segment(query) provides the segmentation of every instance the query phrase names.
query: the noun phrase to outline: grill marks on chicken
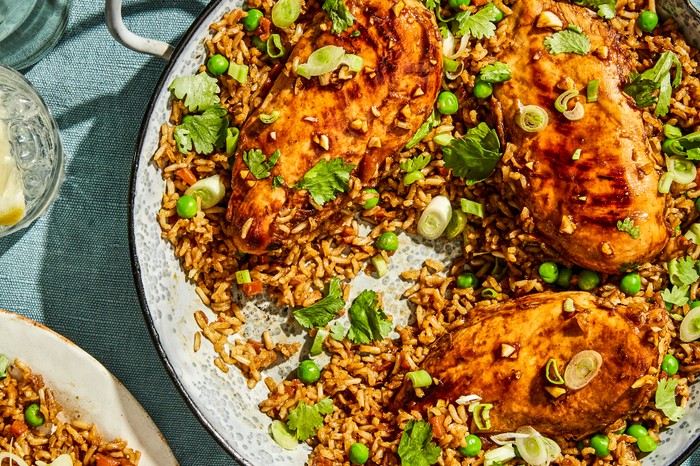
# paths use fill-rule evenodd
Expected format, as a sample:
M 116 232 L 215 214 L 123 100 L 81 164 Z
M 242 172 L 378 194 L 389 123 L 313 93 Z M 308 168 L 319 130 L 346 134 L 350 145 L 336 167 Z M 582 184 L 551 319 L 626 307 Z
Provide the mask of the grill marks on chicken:
M 291 188 L 320 160 L 340 158 L 356 167 L 355 172 L 364 183 L 370 183 L 380 163 L 405 145 L 432 110 L 442 79 L 441 43 L 433 15 L 418 0 L 403 0 L 404 7 L 399 11 L 387 0 L 351 0 L 346 4 L 356 19 L 354 26 L 340 35 L 330 33 L 326 14 L 319 15 L 313 27 L 306 31 L 291 53 L 287 63 L 304 63 L 312 52 L 326 45 L 339 46 L 363 59 L 364 69 L 351 78 L 323 86 L 318 78 L 306 79 L 293 76 L 290 71 L 283 71 L 275 81 L 263 104 L 249 116 L 242 128 L 238 149 L 232 171 L 232 193 L 226 217 L 232 223 L 233 240 L 239 251 L 258 255 L 281 247 L 285 241 L 294 240 L 276 228 L 275 219 L 284 209 L 295 209 L 295 214 L 288 226 L 292 228 L 310 217 L 320 222 L 341 208 L 344 195 L 316 210 L 310 202 L 308 192 Z M 258 181 L 248 171 L 242 157 L 244 152 L 256 148 L 268 156 L 278 149 L 282 155 L 268 178 Z M 258 117 L 276 110 L 280 115 L 273 124 L 265 125 Z M 274 176 L 282 176 L 286 185 L 272 190 Z M 349 37 L 354 30 L 360 31 L 358 37 Z
M 565 435 L 577 438 L 596 432 L 644 405 L 656 388 L 658 367 L 667 348 L 668 334 L 666 330 L 667 316 L 664 309 L 640 300 L 631 305 L 607 309 L 600 306 L 596 297 L 586 292 L 545 292 L 513 300 L 485 309 L 475 309 L 469 323 L 435 341 L 421 367 L 440 382 L 426 389 L 425 397 L 416 400 L 409 382 L 405 382 L 393 405 L 406 409 L 434 405 L 439 399 L 453 403 L 461 396 L 473 394 L 480 396 L 483 403 L 493 403 L 490 413 L 491 429 L 483 432 L 515 432 L 519 427 L 530 425 L 544 435 Z M 602 355 L 602 368 L 588 385 L 576 391 L 567 388 L 566 393 L 556 399 L 544 389 L 548 384 L 544 371 L 548 360 L 555 357 L 563 375 L 565 364 L 581 350 L 594 350 Z M 509 345 L 517 349 L 510 358 L 502 356 L 502 345 Z M 567 312 L 562 309 L 567 298 L 573 299 L 575 312 Z
M 517 147 L 511 164 L 526 179 L 527 187 L 514 183 L 513 195 L 530 210 L 536 226 L 546 242 L 556 248 L 562 256 L 579 265 L 603 272 L 615 273 L 630 263 L 642 263 L 654 257 L 666 244 L 669 234 L 665 219 L 665 197 L 657 193 L 658 177 L 652 152 L 646 137 L 641 113 L 634 106 L 634 101 L 620 90 L 631 70 L 631 62 L 617 34 L 590 11 L 564 2 L 524 0 L 518 3 L 512 15 L 507 18 L 513 37 L 496 59 L 510 64 L 513 78 L 496 87 L 494 102 L 502 136 Z M 591 52 L 584 56 L 570 53 L 552 55 L 544 47 L 544 39 L 553 34 L 553 30 L 535 26 L 541 12 L 553 12 L 566 24 L 576 24 L 591 40 Z M 556 97 L 566 89 L 565 82 L 569 81 L 584 94 L 587 82 L 599 79 L 598 103 L 584 103 L 585 115 L 580 121 L 569 121 L 553 107 Z M 546 109 L 550 116 L 550 124 L 540 133 L 527 133 L 517 126 L 515 119 L 520 105 L 534 104 Z M 617 229 L 617 222 L 629 217 L 641 231 L 637 239 Z M 580 160 L 571 160 L 576 149 L 581 149 Z

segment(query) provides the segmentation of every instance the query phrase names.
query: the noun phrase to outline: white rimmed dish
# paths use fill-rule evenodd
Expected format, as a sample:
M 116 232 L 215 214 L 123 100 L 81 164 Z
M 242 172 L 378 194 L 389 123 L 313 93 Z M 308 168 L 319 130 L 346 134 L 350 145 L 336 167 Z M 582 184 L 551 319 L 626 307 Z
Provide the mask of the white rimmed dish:
M 141 451 L 140 466 L 177 466 L 178 463 L 161 433 L 144 409 L 122 384 L 103 366 L 94 358 L 66 338 L 36 322 L 17 314 L 0 309 L 0 353 L 5 354 L 12 361 L 17 359 L 28 365 L 34 374 L 41 374 L 46 385 L 51 388 L 69 418 L 78 418 L 97 425 L 99 431 L 105 441 L 117 438 L 127 440 L 129 448 Z

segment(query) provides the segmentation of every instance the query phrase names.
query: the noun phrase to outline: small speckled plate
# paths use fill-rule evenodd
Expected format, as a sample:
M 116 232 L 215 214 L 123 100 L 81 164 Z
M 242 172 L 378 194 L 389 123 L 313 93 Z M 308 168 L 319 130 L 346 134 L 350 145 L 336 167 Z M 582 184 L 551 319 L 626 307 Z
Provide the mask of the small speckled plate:
M 45 384 L 52 389 L 68 417 L 96 424 L 105 442 L 120 437 L 127 441 L 129 447 L 141 452 L 140 466 L 178 466 L 177 462 L 161 433 L 141 405 L 115 377 L 95 359 L 66 338 L 29 319 L 0 309 L 0 353 L 4 354 L 12 361 L 17 359 L 28 365 L 33 373 L 42 375 Z
M 261 466 L 305 465 L 309 450 L 305 444 L 294 451 L 284 450 L 274 443 L 269 434 L 270 418 L 258 411 L 258 404 L 267 397 L 267 389 L 262 382 L 253 390 L 248 389 L 244 377 L 236 368 L 225 374 L 212 364 L 216 355 L 211 344 L 205 341 L 198 352 L 193 352 L 193 335 L 198 329 L 193 314 L 201 308 L 211 319 L 215 315 L 205 307 L 197 295 L 193 284 L 188 281 L 168 242 L 162 240 L 157 218 L 165 185 L 160 172 L 151 160 L 158 146 L 160 125 L 168 121 L 170 110 L 170 93 L 167 88 L 174 78 L 195 73 L 206 55 L 203 43 L 209 32 L 208 26 L 228 11 L 241 5 L 240 1 L 213 1 L 189 29 L 179 46 L 175 50 L 160 42 L 155 48 L 142 41 L 129 41 L 120 30 L 123 26 L 113 0 L 108 0 L 108 23 L 117 38 L 131 48 L 171 58 L 161 77 L 144 118 L 133 163 L 129 205 L 130 241 L 135 282 L 146 319 L 156 345 L 176 384 L 197 417 L 228 452 L 243 464 Z M 399 278 L 401 270 L 416 269 L 429 257 L 447 262 L 456 252 L 446 249 L 446 242 L 421 242 L 402 233 L 400 237 L 400 251 L 411 251 L 393 256 L 389 275 L 379 280 L 362 273 L 352 283 L 351 298 L 365 288 L 383 292 L 384 309 L 392 315 L 395 323 L 405 324 L 410 314 L 406 301 L 401 299 L 401 293 L 411 285 Z M 657 450 L 643 459 L 645 466 L 677 465 L 689 456 L 699 443 L 700 421 L 697 393 L 695 388 L 685 417 L 666 431 Z M 243 309 L 247 319 L 242 336 L 260 340 L 264 330 L 270 331 L 275 341 L 308 343 L 305 339 L 306 333 L 294 325 L 290 310 L 275 308 L 271 303 L 263 301 L 249 304 Z M 298 365 L 298 356 L 264 371 L 266 376 L 271 376 L 278 382 L 288 377 Z M 232 340 L 242 335 L 233 335 Z

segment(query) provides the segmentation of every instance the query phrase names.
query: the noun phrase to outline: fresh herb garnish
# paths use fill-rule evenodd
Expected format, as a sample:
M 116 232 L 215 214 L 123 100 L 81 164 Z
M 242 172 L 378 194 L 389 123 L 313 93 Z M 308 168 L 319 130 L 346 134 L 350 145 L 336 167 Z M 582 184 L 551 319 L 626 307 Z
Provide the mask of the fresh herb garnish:
M 439 125 L 440 121 L 440 117 L 438 116 L 436 111 L 434 110 L 428 118 L 419 128 L 411 139 L 407 143 L 405 146 L 406 149 L 410 149 L 419 143 L 430 131 L 432 129 Z
M 469 11 L 462 11 L 457 14 L 454 19 L 457 24 L 457 36 L 471 35 L 477 39 L 485 37 L 490 38 L 494 36 L 497 27 L 494 23 L 500 15 L 499 9 L 491 1 L 472 15 Z
M 651 106 L 656 103 L 655 116 L 665 116 L 669 110 L 672 93 L 672 89 L 678 86 L 682 78 L 682 66 L 677 56 L 674 52 L 668 51 L 661 54 L 660 58 L 654 66 L 640 74 L 632 72 L 627 80 L 628 84 L 622 89 L 625 93 L 633 97 L 638 107 L 643 108 Z M 673 82 L 671 82 L 671 70 L 675 65 L 675 76 Z M 659 90 L 658 97 L 653 93 L 658 89 Z
M 440 447 L 431 442 L 432 438 L 432 427 L 430 423 L 422 421 L 416 421 L 412 420 L 406 426 L 402 435 L 398 448 L 398 454 L 401 460 L 401 466 L 429 466 L 435 464 L 440 456 L 442 451 Z
M 270 170 L 275 166 L 281 155 L 279 150 L 277 150 L 268 158 L 264 155 L 260 149 L 251 149 L 243 154 L 243 159 L 250 171 L 257 180 L 268 178 L 271 175 Z
M 640 230 L 639 226 L 635 226 L 633 219 L 627 217 L 623 220 L 619 220 L 617 223 L 617 228 L 619 231 L 628 233 L 631 238 L 635 239 L 639 238 L 640 234 Z
M 590 50 L 591 45 L 590 40 L 586 34 L 570 29 L 566 29 L 555 33 L 544 40 L 545 47 L 551 54 L 556 55 L 562 53 L 573 53 L 581 55 L 586 55 Z
M 700 279 L 700 275 L 697 273 L 695 260 L 691 257 L 686 257 L 679 259 L 675 258 L 668 262 L 669 281 L 674 285 L 679 286 L 691 285 Z
M 220 90 L 217 79 L 209 76 L 205 71 L 196 75 L 180 77 L 174 79 L 169 88 L 178 99 L 184 99 L 184 103 L 190 112 L 200 112 L 214 106 L 220 105 L 221 102 L 218 94 Z
M 332 22 L 331 32 L 335 34 L 339 34 L 352 26 L 355 19 L 345 4 L 343 0 L 325 0 L 321 8 L 327 12 Z
M 349 316 L 351 324 L 348 334 L 348 339 L 354 343 L 367 344 L 384 339 L 392 329 L 392 324 L 388 319 L 382 308 L 378 306 L 378 297 L 376 293 L 369 290 L 365 290 L 356 297 L 349 310 Z
M 274 177 L 272 183 L 272 188 L 275 189 L 286 184 L 285 183 L 284 179 L 280 176 L 278 175 Z
M 328 291 L 325 297 L 310 306 L 294 311 L 294 316 L 298 323 L 306 328 L 319 327 L 325 326 L 336 317 L 337 312 L 344 308 L 345 304 L 342 291 L 340 287 L 340 282 L 338 278 L 333 278 L 329 284 Z
M 297 189 L 307 189 L 314 202 L 321 206 L 327 202 L 336 199 L 336 192 L 346 192 L 349 187 L 348 183 L 350 173 L 355 166 L 345 162 L 340 158 L 335 158 L 328 162 L 322 159 L 303 176 L 293 187 Z
M 0 354 L 0 380 L 6 378 L 7 376 L 7 370 L 9 366 L 10 362 L 8 357 L 4 354 Z
M 447 145 L 442 147 L 444 166 L 451 169 L 456 176 L 467 179 L 472 183 L 484 180 L 491 175 L 502 155 L 500 151 L 500 142 L 495 130 L 483 122 L 476 127 L 469 129 L 466 136 L 454 139 Z
M 511 79 L 511 72 L 510 67 L 508 64 L 500 62 L 495 62 L 495 63 L 488 65 L 484 67 L 480 70 L 480 75 L 479 80 L 490 83 L 499 83 L 507 81 Z
M 672 289 L 664 289 L 661 293 L 661 297 L 666 303 L 675 305 L 682 306 L 688 302 L 689 300 L 688 294 L 689 288 L 688 286 L 678 286 L 674 285 Z
M 274 110 L 269 114 L 260 114 L 259 117 L 260 121 L 266 124 L 271 124 L 275 122 L 279 117 L 280 113 L 278 110 Z
M 682 155 L 693 161 L 700 160 L 700 131 L 688 134 L 683 137 L 681 130 L 676 127 L 668 125 L 664 125 L 664 133 L 667 138 L 672 140 L 673 154 L 676 155 Z
M 336 321 L 330 326 L 330 336 L 334 339 L 338 341 L 342 341 L 345 337 L 347 330 L 340 322 Z
M 411 158 L 405 161 L 400 163 L 400 169 L 407 173 L 411 173 L 420 170 L 425 167 L 430 163 L 431 159 L 431 155 L 426 152 L 417 156 Z
M 200 154 L 208 154 L 212 153 L 215 147 L 223 147 L 226 139 L 226 131 L 229 125 L 226 109 L 220 106 L 209 107 L 202 115 L 192 115 L 175 128 L 174 133 L 174 138 L 179 151 L 182 153 L 186 153 L 192 150 L 193 146 L 196 152 Z
M 289 412 L 287 426 L 290 431 L 295 431 L 295 436 L 297 440 L 304 441 L 315 435 L 318 429 L 324 425 L 324 415 L 331 414 L 335 408 L 331 398 L 324 398 L 317 403 L 311 406 L 300 400 L 295 408 Z
M 662 410 L 663 412 L 671 421 L 676 422 L 681 419 L 685 412 L 684 408 L 681 407 L 676 404 L 675 390 L 679 382 L 678 379 L 659 379 L 657 389 L 655 395 L 655 402 L 656 408 Z

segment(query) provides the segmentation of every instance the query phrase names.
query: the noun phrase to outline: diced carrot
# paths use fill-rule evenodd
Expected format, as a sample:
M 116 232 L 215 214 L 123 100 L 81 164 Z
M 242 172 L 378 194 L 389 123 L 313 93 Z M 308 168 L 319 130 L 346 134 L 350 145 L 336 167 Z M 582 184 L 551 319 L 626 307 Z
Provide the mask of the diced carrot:
M 255 32 L 259 32 L 259 36 L 261 40 L 266 41 L 270 37 L 271 21 L 264 17 L 260 19 L 259 25 Z
M 23 435 L 28 429 L 28 425 L 24 422 L 19 420 L 15 420 L 11 425 L 10 430 L 11 435 L 16 438 L 17 438 Z
M 96 453 L 94 457 L 96 461 L 96 466 L 122 466 L 119 459 L 110 457 L 111 456 L 104 455 L 100 453 Z
M 192 185 L 197 182 L 197 179 L 193 172 L 188 168 L 181 168 L 175 172 L 178 177 L 184 182 L 189 185 Z
M 432 417 L 429 421 L 433 428 L 433 437 L 438 439 L 445 435 L 446 432 L 444 426 L 445 417 L 443 414 Z
M 252 296 L 261 293 L 263 290 L 263 285 L 261 281 L 257 280 L 242 285 L 242 289 L 246 296 Z

